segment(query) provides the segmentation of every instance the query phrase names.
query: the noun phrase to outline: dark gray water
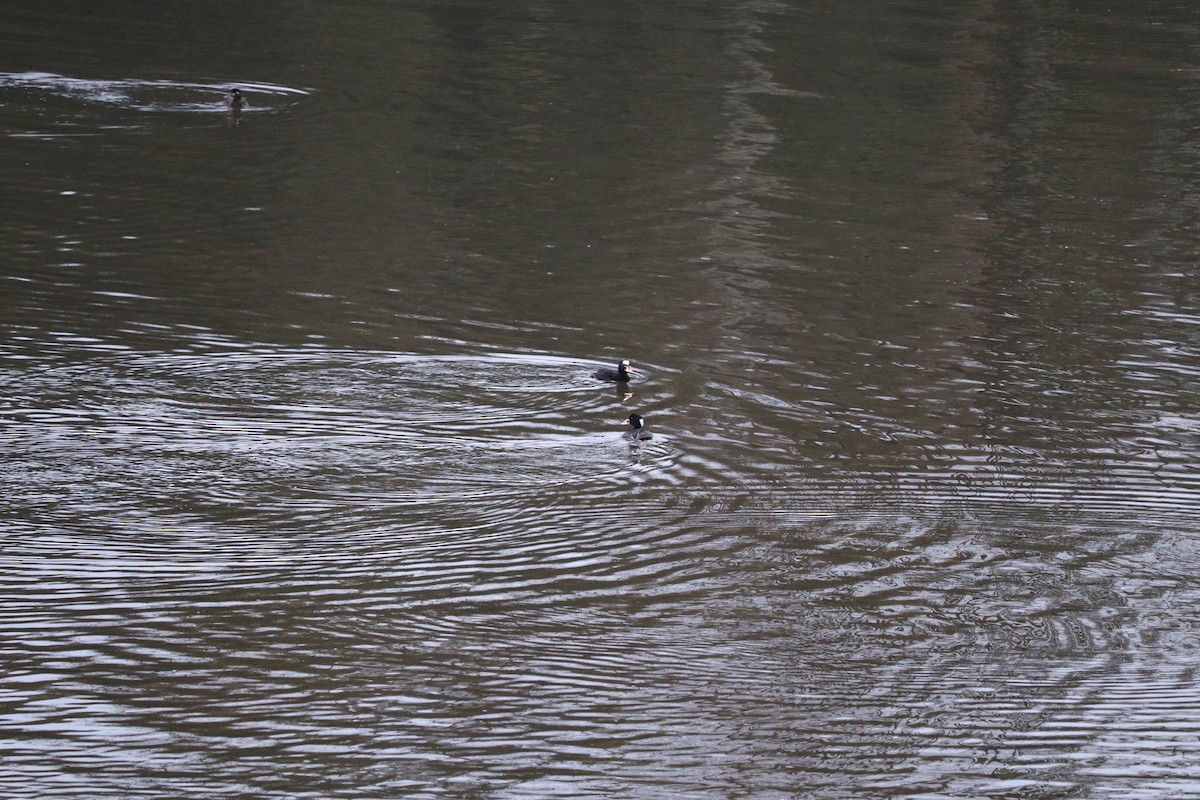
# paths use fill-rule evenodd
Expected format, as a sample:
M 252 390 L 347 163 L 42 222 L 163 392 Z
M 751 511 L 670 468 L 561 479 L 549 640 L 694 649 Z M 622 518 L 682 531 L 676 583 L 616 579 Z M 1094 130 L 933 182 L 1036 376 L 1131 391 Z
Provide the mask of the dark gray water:
M 1197 288 L 1200 10 L 1185 4 L 724 2 L 0 4 L 0 441 L 0 795 L 43 800 L 153 798 L 1175 798 L 1200 797 L 1200 527 L 1200 295 Z M 638 370 L 630 397 L 590 374 L 627 356 Z M 631 446 L 620 422 L 633 410 L 646 416 L 655 438 Z M 251 106 L 231 115 L 220 98 L 240 85 Z

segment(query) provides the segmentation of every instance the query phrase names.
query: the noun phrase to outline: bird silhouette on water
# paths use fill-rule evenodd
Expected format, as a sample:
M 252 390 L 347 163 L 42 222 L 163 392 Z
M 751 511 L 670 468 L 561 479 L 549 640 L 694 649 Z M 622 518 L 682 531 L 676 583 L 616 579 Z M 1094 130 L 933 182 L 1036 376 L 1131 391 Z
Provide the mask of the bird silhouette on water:
M 242 94 L 241 90 L 235 87 L 228 90 L 224 97 L 224 103 L 226 107 L 232 111 L 239 111 L 248 106 L 248 102 Z
M 616 369 L 610 368 L 600 368 L 593 373 L 593 377 L 600 380 L 622 383 L 626 383 L 630 381 L 633 370 L 628 359 L 624 359 L 618 365 Z
M 652 434 L 645 426 L 643 417 L 640 414 L 632 413 L 623 421 L 631 427 L 623 434 L 625 438 L 631 441 L 643 441 L 652 438 Z

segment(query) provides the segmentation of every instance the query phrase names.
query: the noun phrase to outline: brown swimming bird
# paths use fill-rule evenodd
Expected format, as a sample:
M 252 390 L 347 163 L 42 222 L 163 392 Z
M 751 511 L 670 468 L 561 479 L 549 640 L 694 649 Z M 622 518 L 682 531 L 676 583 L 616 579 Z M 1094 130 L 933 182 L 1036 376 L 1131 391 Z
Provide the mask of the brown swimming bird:
M 242 94 L 240 89 L 236 88 L 230 88 L 224 97 L 224 102 L 227 108 L 234 111 L 239 111 L 248 106 L 247 100 Z

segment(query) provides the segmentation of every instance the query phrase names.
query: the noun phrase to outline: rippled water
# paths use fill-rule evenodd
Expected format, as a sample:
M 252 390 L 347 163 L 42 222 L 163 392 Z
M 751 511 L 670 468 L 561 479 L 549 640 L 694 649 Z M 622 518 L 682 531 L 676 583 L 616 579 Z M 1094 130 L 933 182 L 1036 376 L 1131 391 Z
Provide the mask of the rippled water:
M 68 109 L 73 126 L 79 127 L 91 106 L 108 106 L 123 112 L 142 112 L 158 114 L 225 111 L 225 106 L 219 95 L 230 88 L 223 84 L 204 84 L 159 80 L 98 80 L 35 72 L 0 73 L 0 93 L 24 99 L 25 104 L 41 111 L 51 103 L 61 103 L 59 110 Z M 238 82 L 236 86 L 247 92 L 253 92 L 258 99 L 308 94 L 303 90 L 260 83 L 248 84 Z M 9 136 L 40 136 L 36 131 L 10 131 Z M 62 116 L 57 116 L 50 124 L 63 124 Z M 247 112 L 261 107 L 252 105 L 245 108 Z
M 873 17 L 839 5 L 735 2 L 644 7 L 563 4 L 243 8 L 213 3 L 204 22 L 184 27 L 173 3 L 127 15 L 14 7 L 1 17 L 0 129 L 11 208 L 0 222 L 0 442 L 0 794 L 16 798 L 648 797 L 749 798 L 1200 798 L 1196 605 L 1200 340 L 1193 257 L 1192 53 L 1200 24 L 1192 10 L 888 6 Z M 639 370 L 627 393 L 590 375 L 625 356 Z M 629 412 L 645 414 L 655 437 L 635 445 L 621 435 Z M 251 98 L 245 114 L 227 114 L 220 93 L 236 84 Z M 227 47 L 231 30 L 258 47 Z

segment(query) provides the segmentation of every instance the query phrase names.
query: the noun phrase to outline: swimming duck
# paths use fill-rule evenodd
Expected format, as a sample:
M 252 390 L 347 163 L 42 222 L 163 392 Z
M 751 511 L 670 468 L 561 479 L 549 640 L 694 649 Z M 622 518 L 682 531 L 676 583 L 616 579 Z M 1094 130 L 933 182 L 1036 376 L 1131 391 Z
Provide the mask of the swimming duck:
M 629 382 L 631 378 L 630 374 L 633 370 L 628 359 L 625 359 L 621 361 L 616 369 L 606 368 L 601 368 L 593 373 L 593 377 L 597 379 L 615 382 Z
M 643 441 L 652 438 L 652 434 L 644 427 L 644 421 L 643 417 L 635 413 L 630 415 L 624 422 L 628 423 L 632 427 L 624 433 L 624 437 L 632 441 Z
M 248 106 L 246 98 L 242 94 L 240 89 L 236 88 L 230 88 L 224 97 L 225 106 L 231 110 L 238 111 Z

